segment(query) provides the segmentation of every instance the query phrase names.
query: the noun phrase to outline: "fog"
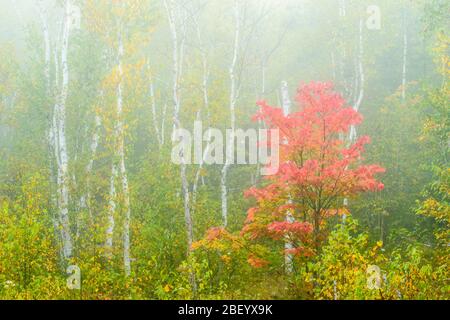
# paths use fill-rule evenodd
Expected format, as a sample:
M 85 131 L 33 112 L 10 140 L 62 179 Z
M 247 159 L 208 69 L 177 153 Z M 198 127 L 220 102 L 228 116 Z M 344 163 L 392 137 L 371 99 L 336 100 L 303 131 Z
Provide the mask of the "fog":
M 83 287 L 82 299 L 448 299 L 448 272 L 443 264 L 448 255 L 448 151 L 449 3 L 444 0 L 95 0 L 0 0 L 0 299 L 69 299 Z M 369 265 L 377 265 L 382 280 L 366 286 Z M 67 285 L 67 270 L 84 275 Z M 414 270 L 418 271 L 410 286 L 400 287 Z

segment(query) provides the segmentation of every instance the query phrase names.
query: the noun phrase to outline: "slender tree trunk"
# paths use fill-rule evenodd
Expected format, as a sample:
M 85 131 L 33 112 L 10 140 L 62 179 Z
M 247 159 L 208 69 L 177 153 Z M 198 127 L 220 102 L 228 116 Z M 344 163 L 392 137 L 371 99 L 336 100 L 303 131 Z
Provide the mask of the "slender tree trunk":
M 37 3 L 39 17 L 41 21 L 44 41 L 44 67 L 45 89 L 45 94 L 48 102 L 52 101 L 53 95 L 50 68 L 51 70 L 51 48 L 50 35 L 48 23 L 48 11 L 43 2 L 43 0 L 39 0 Z M 54 106 L 50 113 L 50 117 L 47 136 L 48 141 L 50 176 L 50 202 L 52 209 L 59 208 L 58 203 L 57 190 L 54 188 L 57 183 L 55 168 L 57 166 L 56 161 L 55 125 L 56 121 L 54 110 Z M 60 239 L 59 228 L 59 213 L 53 215 L 52 220 L 56 239 Z M 62 261 L 64 257 L 61 250 L 60 255 Z M 57 59 L 55 55 L 55 64 Z
M 172 141 L 175 137 L 175 131 L 182 128 L 180 120 L 181 100 L 180 89 L 180 85 L 182 73 L 182 67 L 184 59 L 184 48 L 186 36 L 186 16 L 184 11 L 184 21 L 180 21 L 179 11 L 180 7 L 172 0 L 165 0 L 164 3 L 166 8 L 170 30 L 172 38 L 173 52 L 172 51 L 173 65 L 173 100 L 174 106 L 173 129 Z M 187 257 L 189 258 L 191 254 L 191 249 L 194 238 L 193 229 L 193 224 L 190 207 L 189 183 L 187 177 L 187 163 L 185 158 L 184 151 L 181 151 L 180 158 L 181 158 L 180 171 L 180 175 L 182 187 L 184 212 L 185 223 L 187 239 Z M 195 297 L 197 289 L 195 276 L 195 272 L 191 271 L 189 276 L 193 295 Z M 181 31 L 179 35 L 179 25 L 182 25 Z
M 314 246 L 317 248 L 315 249 L 319 248 L 320 242 L 320 238 L 319 240 L 320 234 L 320 222 L 321 220 L 320 211 L 318 212 L 314 212 L 313 215 L 313 232 Z
M 90 149 L 91 155 L 88 163 L 85 170 L 87 182 L 86 180 L 86 190 L 81 197 L 80 202 L 80 208 L 89 210 L 89 214 L 91 215 L 90 199 L 90 178 L 92 174 L 93 167 L 99 143 L 99 131 L 101 127 L 102 122 L 100 116 L 96 114 L 94 120 L 95 118 L 95 124 L 94 133 L 90 145 Z
M 173 125 L 174 131 L 182 128 L 179 115 L 181 108 L 180 83 L 182 72 L 182 65 L 184 57 L 184 45 L 186 34 L 185 25 L 179 37 L 178 25 L 180 24 L 180 18 L 177 13 L 176 10 L 174 1 L 164 1 L 166 7 L 170 29 L 172 37 L 173 49 L 172 57 L 173 59 L 173 91 L 174 113 L 174 123 Z M 190 255 L 191 248 L 193 241 L 193 224 L 190 209 L 190 204 L 189 185 L 186 172 L 187 164 L 183 151 L 180 155 L 181 160 L 180 171 L 182 186 L 186 232 L 187 236 L 187 255 Z
M 261 74 L 261 88 L 259 93 L 259 97 L 256 98 L 258 99 L 263 99 L 264 101 L 266 94 L 266 83 L 267 63 L 267 59 L 268 58 L 264 57 L 261 60 L 261 64 L 260 68 Z M 260 162 L 258 161 L 256 166 L 256 170 L 255 172 L 251 174 L 251 181 L 253 186 L 256 186 L 258 183 L 260 178 L 261 166 Z M 258 123 L 258 129 L 262 129 L 263 123 L 259 118 Z
M 363 20 L 361 17 L 359 24 L 359 43 L 358 66 L 358 72 L 359 80 L 358 84 L 359 92 L 356 100 L 354 106 L 353 104 L 353 109 L 358 112 L 360 108 L 364 98 L 365 76 L 363 62 L 364 49 L 363 42 Z M 357 135 L 356 128 L 353 124 L 350 129 L 350 134 L 349 138 L 350 142 L 355 142 Z
M 63 255 L 66 260 L 71 259 L 73 247 L 70 228 L 69 211 L 69 185 L 70 179 L 68 170 L 69 162 L 69 158 L 67 150 L 65 124 L 66 126 L 66 103 L 68 92 L 69 79 L 68 56 L 68 47 L 69 43 L 71 15 L 70 10 L 71 5 L 70 1 L 66 1 L 65 6 L 65 14 L 62 38 L 61 55 L 61 65 L 62 79 L 61 90 L 57 98 L 54 109 L 54 126 L 55 124 L 54 136 L 56 148 L 55 156 L 57 160 L 57 184 L 59 220 L 63 248 Z
M 92 224 L 93 220 L 91 205 L 90 182 L 94 162 L 96 155 L 98 145 L 99 141 L 99 136 L 98 132 L 100 128 L 101 124 L 101 120 L 99 116 L 95 114 L 95 121 L 94 132 L 90 144 L 90 157 L 86 166 L 84 173 L 85 177 L 84 186 L 81 187 L 81 194 L 78 205 L 76 228 L 76 239 L 79 239 L 83 230 L 86 226 L 86 223 L 83 223 L 83 217 L 82 213 L 88 212 L 89 224 Z M 75 177 L 73 179 L 75 182 Z
M 164 145 L 165 143 L 165 126 L 167 111 L 168 106 L 167 105 L 167 100 L 164 104 L 162 117 L 161 124 L 161 145 Z
M 106 232 L 105 250 L 106 258 L 112 258 L 113 240 L 115 223 L 116 203 L 116 198 L 117 194 L 116 187 L 116 182 L 118 174 L 117 165 L 115 164 L 113 158 L 113 162 L 111 166 L 111 175 L 109 179 L 109 191 L 108 212 L 108 216 Z
M 359 79 L 357 87 L 359 88 L 359 93 L 357 98 L 352 108 L 357 112 L 358 112 L 364 99 L 365 77 L 363 61 L 364 52 L 363 33 L 363 20 L 364 19 L 360 18 L 359 25 L 359 39 L 358 43 L 359 50 L 357 67 L 358 71 L 358 75 Z M 357 133 L 355 125 L 350 126 L 350 132 L 348 140 L 349 145 L 357 140 Z M 343 204 L 346 208 L 348 205 L 348 198 L 344 198 Z M 346 219 L 345 213 L 342 218 L 344 223 Z
M 149 86 L 149 92 L 151 100 L 151 104 L 152 118 L 154 130 L 156 135 L 157 141 L 160 147 L 162 146 L 162 141 L 159 127 L 158 122 L 156 108 L 156 102 L 154 88 L 153 80 L 151 78 Z
M 287 116 L 291 113 L 291 101 L 289 95 L 288 86 L 286 81 L 283 81 L 281 86 L 282 106 L 284 115 Z M 286 253 L 285 256 L 285 272 L 290 275 L 293 271 L 293 255 Z M 286 211 L 286 220 L 288 223 L 292 223 L 295 221 L 293 216 L 290 211 Z M 286 237 L 285 248 L 286 251 L 294 248 L 293 243 Z M 288 202 L 290 205 L 293 201 L 289 198 Z M 287 144 L 287 141 L 283 142 Z
M 235 24 L 235 32 L 233 56 L 229 71 L 231 88 L 230 93 L 230 134 L 226 149 L 226 160 L 221 173 L 221 190 L 222 212 L 223 226 L 227 228 L 228 222 L 228 199 L 227 178 L 228 172 L 234 158 L 234 149 L 233 147 L 235 138 L 236 120 L 235 110 L 237 99 L 237 87 L 236 70 L 240 41 L 240 8 L 239 1 L 235 0 L 234 8 Z
M 122 63 L 124 52 L 123 38 L 122 29 L 119 34 L 118 63 L 118 70 L 119 82 L 117 88 L 117 119 L 118 147 L 119 168 L 123 198 L 123 210 L 125 214 L 123 224 L 123 259 L 125 275 L 129 276 L 131 272 L 130 245 L 130 227 L 131 213 L 130 202 L 129 187 L 126 167 L 125 162 L 125 138 L 123 112 L 123 68 Z
M 105 247 L 105 253 L 107 258 L 112 258 L 113 241 L 113 237 L 115 225 L 116 200 L 116 189 L 115 185 L 118 174 L 117 166 L 114 161 L 114 158 L 111 168 L 110 184 L 109 197 L 109 204 L 107 222 L 106 236 Z
M 203 44 L 200 27 L 197 20 L 195 20 L 197 36 L 201 52 L 202 64 L 202 90 L 203 104 L 203 108 L 207 113 L 208 121 L 210 117 L 209 102 L 208 84 L 209 80 L 209 72 L 208 59 L 206 49 Z M 198 185 L 204 165 L 205 159 L 208 154 L 210 150 L 211 131 L 210 130 L 207 139 L 207 144 L 202 156 L 199 166 L 197 169 L 193 185 L 192 192 L 192 204 L 195 205 L 197 197 L 197 193 Z

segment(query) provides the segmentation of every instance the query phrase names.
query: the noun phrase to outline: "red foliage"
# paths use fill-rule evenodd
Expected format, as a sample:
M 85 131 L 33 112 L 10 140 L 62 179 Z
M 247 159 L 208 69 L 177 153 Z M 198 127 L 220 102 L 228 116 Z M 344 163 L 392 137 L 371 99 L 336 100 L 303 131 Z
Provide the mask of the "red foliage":
M 269 264 L 269 262 L 265 260 L 258 258 L 252 255 L 251 254 L 247 261 L 252 267 L 257 268 L 261 268 Z
M 260 109 L 253 120 L 263 120 L 270 129 L 280 129 L 280 166 L 277 174 L 267 177 L 268 182 L 264 188 L 251 188 L 245 192 L 245 196 L 255 198 L 257 202 L 257 206 L 249 210 L 247 220 L 242 232 L 252 239 L 267 237 L 282 240 L 287 236 L 298 246 L 292 252 L 304 256 L 301 252 L 311 254 L 301 244 L 307 244 L 312 232 L 317 240 L 323 219 L 342 212 L 347 212 L 342 206 L 342 199 L 352 197 L 362 192 L 383 190 L 384 185 L 376 180 L 375 175 L 384 172 L 383 168 L 377 165 L 362 165 L 365 144 L 370 143 L 370 138 L 366 136 L 361 137 L 352 143 L 348 143 L 349 129 L 362 123 L 362 116 L 352 108 L 347 106 L 343 98 L 332 90 L 333 86 L 328 83 L 313 83 L 302 86 L 299 90 L 296 99 L 298 110 L 286 117 L 280 108 L 271 107 L 264 101 L 258 102 Z M 296 222 L 286 222 L 286 212 L 289 212 Z
M 310 248 L 302 246 L 298 247 L 290 249 L 285 249 L 283 253 L 299 257 L 310 257 L 314 255 L 314 250 L 313 250 Z
M 308 222 L 301 222 L 293 221 L 295 222 L 281 221 L 274 221 L 267 226 L 268 231 L 272 234 L 275 239 L 280 239 L 288 235 L 294 235 L 300 238 L 307 234 L 311 233 L 314 227 Z
M 226 231 L 221 227 L 214 227 L 207 230 L 206 240 L 211 241 L 220 239 L 222 236 L 226 234 Z

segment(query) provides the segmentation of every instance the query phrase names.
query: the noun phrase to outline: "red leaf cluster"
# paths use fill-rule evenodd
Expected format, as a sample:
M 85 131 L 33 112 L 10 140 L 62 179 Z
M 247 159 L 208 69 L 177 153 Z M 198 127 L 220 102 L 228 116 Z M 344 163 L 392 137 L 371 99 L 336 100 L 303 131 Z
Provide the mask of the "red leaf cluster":
M 383 190 L 384 185 L 375 179 L 377 174 L 384 172 L 383 168 L 377 165 L 367 165 L 362 163 L 365 144 L 370 143 L 370 137 L 363 136 L 353 142 L 349 142 L 348 138 L 351 127 L 359 125 L 362 121 L 362 116 L 345 102 L 341 95 L 333 91 L 333 84 L 313 82 L 299 88 L 296 98 L 298 109 L 286 117 L 280 108 L 270 106 L 264 101 L 257 102 L 260 108 L 253 120 L 263 120 L 268 128 L 280 130 L 280 165 L 278 173 L 267 177 L 268 181 L 264 187 L 260 188 L 253 187 L 245 192 L 245 196 L 256 199 L 257 206 L 249 210 L 246 222 L 242 232 L 249 235 L 252 240 L 267 236 L 272 238 L 281 239 L 288 235 L 300 243 L 307 241 L 308 234 L 319 229 L 322 220 L 340 212 L 347 212 L 342 207 L 342 199 L 355 196 L 362 192 Z M 294 218 L 295 222 L 286 222 L 287 212 Z M 295 250 L 303 251 L 300 245 Z

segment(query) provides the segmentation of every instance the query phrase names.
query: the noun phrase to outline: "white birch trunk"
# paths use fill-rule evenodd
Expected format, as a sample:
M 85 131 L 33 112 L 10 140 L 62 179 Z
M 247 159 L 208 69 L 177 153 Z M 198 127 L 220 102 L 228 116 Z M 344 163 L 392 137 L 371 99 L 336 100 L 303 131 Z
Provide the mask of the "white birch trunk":
M 99 144 L 99 131 L 102 123 L 100 116 L 96 114 L 95 117 L 95 124 L 94 133 L 90 145 L 90 149 L 91 155 L 85 170 L 86 178 L 86 189 L 84 193 L 80 199 L 80 209 L 88 209 L 90 218 L 92 218 L 90 203 L 90 179 L 92 172 L 95 159 L 97 153 L 97 149 Z
M 90 146 L 91 157 L 86 168 L 86 172 L 90 175 L 92 173 L 94 161 L 96 156 L 99 143 L 100 136 L 99 135 L 99 131 L 101 127 L 102 123 L 100 116 L 96 113 L 94 120 L 95 118 L 95 129 Z
M 157 118 L 156 103 L 154 88 L 153 80 L 151 78 L 149 86 L 149 93 L 151 100 L 151 105 L 152 117 L 153 125 L 155 132 L 158 144 L 161 148 L 162 144 L 162 141 L 159 127 Z
M 112 258 L 113 241 L 113 237 L 115 225 L 116 200 L 117 193 L 115 185 L 118 174 L 117 166 L 113 162 L 111 169 L 110 184 L 108 208 L 107 225 L 106 233 L 105 250 L 105 254 L 107 258 Z
M 184 21 L 180 22 L 179 12 L 175 12 L 181 8 L 175 8 L 175 1 L 171 0 L 165 0 L 164 3 L 166 8 L 170 30 L 172 38 L 173 51 L 172 55 L 173 61 L 173 97 L 174 109 L 173 130 L 172 141 L 174 141 L 174 136 L 175 130 L 182 128 L 179 115 L 181 108 L 181 104 L 180 85 L 182 73 L 182 68 L 184 57 L 184 48 L 186 36 L 186 15 L 184 15 Z M 181 162 L 180 167 L 180 174 L 182 186 L 185 224 L 187 240 L 187 257 L 189 257 L 191 253 L 191 249 L 194 238 L 193 229 L 193 223 L 190 208 L 190 204 L 189 185 L 186 172 L 187 164 L 183 150 L 180 155 Z M 194 272 L 190 272 L 189 278 L 192 288 L 193 297 L 195 297 L 197 289 L 196 281 Z M 180 38 L 178 32 L 178 26 L 181 22 L 182 28 Z
M 353 109 L 358 112 L 360 108 L 364 98 L 365 76 L 363 62 L 364 49 L 363 44 L 363 21 L 364 20 L 360 19 L 359 28 L 359 45 L 358 64 L 359 80 L 358 85 L 359 89 L 359 93 L 355 103 Z M 356 128 L 353 124 L 350 129 L 350 135 L 349 137 L 350 143 L 355 141 L 357 136 Z
M 353 108 L 357 113 L 361 106 L 364 96 L 365 78 L 363 60 L 364 51 L 363 40 L 363 20 L 364 19 L 360 18 L 359 27 L 359 48 L 358 61 L 359 83 L 358 81 L 359 92 L 358 97 L 353 107 Z M 357 133 L 355 125 L 350 126 L 349 145 L 355 141 L 357 137 Z M 346 208 L 348 205 L 348 198 L 344 198 L 343 204 Z M 345 213 L 342 218 L 344 223 L 346 219 Z
M 208 118 L 210 114 L 209 107 L 209 96 L 208 89 L 209 75 L 208 58 L 203 43 L 200 28 L 199 22 L 195 20 L 197 36 L 201 52 L 202 64 L 202 89 L 203 105 L 203 109 L 207 112 Z M 210 143 L 211 137 L 211 132 L 210 130 L 207 139 L 207 144 L 202 156 L 199 166 L 197 169 L 193 185 L 192 192 L 192 200 L 193 206 L 196 202 L 198 185 L 203 168 L 206 156 L 209 152 L 211 147 Z
M 239 1 L 235 0 L 234 8 L 235 28 L 233 56 L 229 71 L 230 79 L 230 120 L 231 130 L 226 150 L 226 160 L 221 173 L 221 192 L 222 212 L 223 226 L 227 228 L 228 222 L 228 198 L 227 179 L 228 171 L 233 161 L 234 153 L 233 147 L 235 138 L 236 120 L 235 110 L 237 98 L 237 91 L 236 70 L 240 41 L 240 10 Z
M 290 114 L 291 110 L 291 101 L 289 95 L 288 87 L 287 82 L 283 81 L 282 83 L 281 90 L 282 102 L 283 114 L 286 116 Z M 290 275 L 293 271 L 293 254 L 285 254 L 285 272 Z M 286 211 L 286 220 L 288 223 L 292 223 L 295 221 L 293 216 L 290 211 Z M 285 246 L 285 250 L 289 250 L 294 248 L 293 244 L 287 237 L 286 239 Z M 292 203 L 292 199 L 288 199 L 288 204 Z M 288 143 L 288 141 L 284 141 L 284 143 Z
M 57 165 L 58 202 L 59 220 L 63 249 L 63 255 L 66 260 L 71 258 L 73 249 L 72 240 L 70 229 L 69 210 L 69 185 L 70 179 L 68 170 L 69 160 L 67 148 L 65 131 L 66 113 L 66 103 L 68 92 L 69 79 L 68 58 L 68 48 L 70 32 L 70 21 L 71 15 L 70 10 L 70 1 L 66 1 L 65 6 L 65 14 L 62 38 L 61 55 L 61 65 L 62 79 L 61 90 L 58 96 L 55 104 L 54 113 L 55 137 Z
M 123 228 L 123 254 L 124 268 L 126 276 L 129 276 L 131 272 L 131 268 L 130 247 L 131 247 L 130 240 L 130 230 L 131 212 L 130 201 L 128 180 L 126 171 L 124 154 L 122 152 L 121 157 L 120 169 L 121 173 L 122 190 L 124 195 L 124 204 L 125 216 Z
M 181 127 L 179 114 L 181 109 L 180 84 L 182 73 L 182 69 L 184 50 L 184 43 L 186 35 L 185 29 L 181 34 L 181 38 L 179 37 L 178 28 L 180 18 L 176 12 L 175 3 L 173 0 L 164 1 L 167 12 L 169 25 L 172 38 L 173 50 L 172 56 L 173 60 L 173 92 L 174 114 L 173 132 Z M 193 224 L 190 210 L 190 206 L 189 183 L 188 184 L 186 169 L 187 163 L 184 155 L 182 151 L 180 155 L 181 161 L 180 170 L 180 174 L 182 185 L 185 224 L 187 237 L 187 254 L 189 257 L 193 239 Z
M 165 124 L 167 112 L 168 105 L 167 107 L 167 100 L 164 104 L 162 117 L 161 126 L 161 145 L 164 145 L 165 143 Z
M 124 48 L 123 44 L 122 33 L 120 33 L 119 36 L 118 65 L 118 71 L 119 81 L 117 89 L 117 119 L 118 147 L 119 167 L 121 179 L 122 191 L 124 200 L 123 207 L 125 214 L 123 228 L 123 258 L 125 275 L 129 276 L 131 272 L 130 245 L 130 227 L 131 213 L 130 202 L 129 187 L 125 161 L 125 137 L 123 119 L 123 70 L 122 61 L 124 53 Z
M 51 49 L 50 34 L 48 24 L 48 11 L 42 0 L 37 1 L 39 17 L 41 21 L 44 40 L 44 67 L 45 89 L 45 93 L 48 100 L 51 101 L 52 92 L 50 68 L 51 68 Z M 50 170 L 51 192 L 50 199 L 52 208 L 57 208 L 58 198 L 56 195 L 56 191 L 52 187 L 56 184 L 55 161 L 55 129 L 54 122 L 55 124 L 54 112 L 52 109 L 48 130 L 47 137 L 48 141 Z M 58 219 L 59 221 L 58 214 L 52 217 L 56 238 L 59 238 L 58 230 L 59 226 Z

